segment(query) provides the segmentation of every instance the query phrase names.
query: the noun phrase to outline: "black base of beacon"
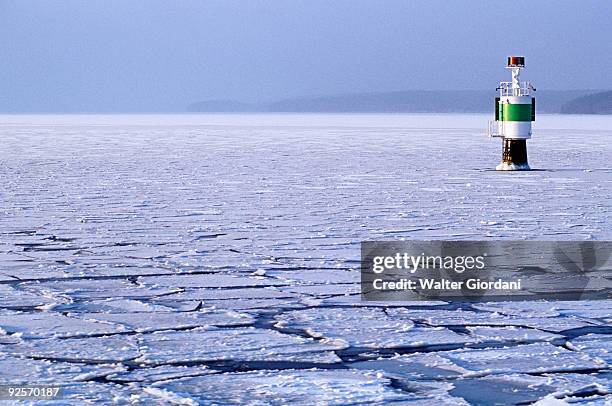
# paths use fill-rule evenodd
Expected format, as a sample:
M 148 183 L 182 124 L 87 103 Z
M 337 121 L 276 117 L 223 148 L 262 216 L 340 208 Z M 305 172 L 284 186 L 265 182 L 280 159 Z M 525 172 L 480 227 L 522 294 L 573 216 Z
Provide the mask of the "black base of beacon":
M 506 171 L 519 170 L 530 170 L 527 158 L 527 154 L 526 139 L 514 139 L 504 138 L 503 141 L 502 162 L 496 167 L 496 170 Z

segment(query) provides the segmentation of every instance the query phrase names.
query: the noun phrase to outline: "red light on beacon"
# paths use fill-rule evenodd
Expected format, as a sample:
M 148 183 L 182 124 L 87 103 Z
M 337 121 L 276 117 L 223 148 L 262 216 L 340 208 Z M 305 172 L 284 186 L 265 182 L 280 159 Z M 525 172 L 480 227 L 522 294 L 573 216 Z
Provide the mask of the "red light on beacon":
M 507 60 L 507 66 L 510 67 L 524 67 L 525 65 L 525 58 L 521 56 L 509 56 Z

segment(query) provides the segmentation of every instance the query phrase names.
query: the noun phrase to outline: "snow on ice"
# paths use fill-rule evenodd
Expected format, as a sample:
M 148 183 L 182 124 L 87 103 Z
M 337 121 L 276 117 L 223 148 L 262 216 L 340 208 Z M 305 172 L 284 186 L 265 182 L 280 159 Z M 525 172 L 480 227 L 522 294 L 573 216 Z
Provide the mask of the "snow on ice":
M 221 404 L 251 402 L 255 404 L 487 404 L 502 394 L 509 403 L 610 404 L 611 301 L 478 303 L 412 302 L 361 302 L 359 298 L 359 261 L 361 240 L 428 239 L 518 239 L 569 240 L 610 239 L 612 188 L 611 152 L 612 118 L 541 117 L 528 149 L 533 172 L 500 173 L 493 170 L 501 155 L 500 144 L 483 137 L 484 115 L 258 115 L 186 116 L 3 116 L 0 135 L 0 383 L 55 383 L 63 386 L 66 399 L 36 404 Z

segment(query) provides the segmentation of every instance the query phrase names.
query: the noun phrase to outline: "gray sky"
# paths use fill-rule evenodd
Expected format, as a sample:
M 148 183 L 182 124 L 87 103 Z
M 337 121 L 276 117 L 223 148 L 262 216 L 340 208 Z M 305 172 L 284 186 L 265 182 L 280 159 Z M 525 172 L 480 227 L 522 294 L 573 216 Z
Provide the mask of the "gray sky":
M 234 99 L 246 101 L 263 101 L 294 96 L 417 89 L 493 89 L 499 80 L 509 80 L 508 72 L 503 68 L 506 55 L 514 53 L 527 56 L 525 77 L 542 89 L 612 89 L 612 2 L 604 0 L 549 1 L 439 0 L 333 0 L 220 0 L 216 1 L 166 0 L 0 0 L 0 111 L 182 111 L 189 103 L 206 99 Z

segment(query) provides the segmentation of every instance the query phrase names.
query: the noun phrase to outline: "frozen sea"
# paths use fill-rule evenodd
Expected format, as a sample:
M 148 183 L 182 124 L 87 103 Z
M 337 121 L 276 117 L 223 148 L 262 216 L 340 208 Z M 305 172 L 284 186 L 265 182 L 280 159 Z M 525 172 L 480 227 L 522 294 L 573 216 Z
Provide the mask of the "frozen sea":
M 441 302 L 381 303 L 359 302 L 359 264 L 361 240 L 426 239 L 472 239 L 611 240 L 612 117 L 539 115 L 528 149 L 532 172 L 499 173 L 493 170 L 501 158 L 501 141 L 484 136 L 487 115 L 231 115 L 0 116 L 0 384 L 62 384 L 65 399 L 34 404 L 202 404 L 299 405 L 328 404 L 486 405 L 491 404 L 612 405 L 612 301 L 481 303 L 466 304 Z

